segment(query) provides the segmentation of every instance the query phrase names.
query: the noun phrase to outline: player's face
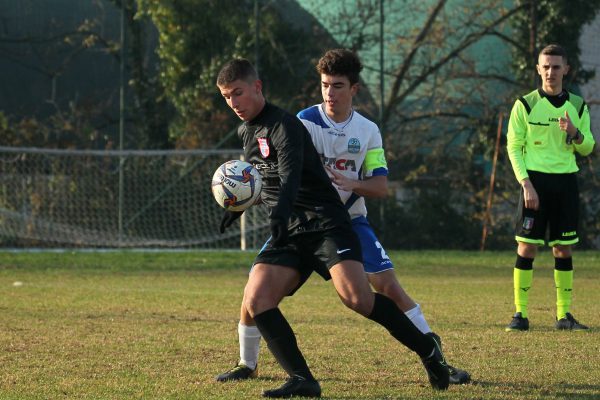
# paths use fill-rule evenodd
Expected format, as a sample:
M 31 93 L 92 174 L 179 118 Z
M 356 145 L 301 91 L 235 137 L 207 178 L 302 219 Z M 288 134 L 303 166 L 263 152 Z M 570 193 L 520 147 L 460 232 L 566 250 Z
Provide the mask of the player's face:
M 563 78 L 569 72 L 569 67 L 562 56 L 550 55 L 545 55 L 543 54 L 538 57 L 537 71 L 542 80 L 542 87 L 544 91 L 550 94 L 559 94 L 562 90 Z
M 249 121 L 255 118 L 260 112 L 264 105 L 264 98 L 262 94 L 262 83 L 259 79 L 252 82 L 248 82 L 243 80 L 237 80 L 224 85 L 218 85 L 219 89 L 227 104 L 236 114 L 242 121 Z
M 352 109 L 352 97 L 356 94 L 358 87 L 357 83 L 352 85 L 346 76 L 334 76 L 325 74 L 321 74 L 321 90 L 326 112 L 328 116 L 336 122 L 342 122 L 348 118 Z

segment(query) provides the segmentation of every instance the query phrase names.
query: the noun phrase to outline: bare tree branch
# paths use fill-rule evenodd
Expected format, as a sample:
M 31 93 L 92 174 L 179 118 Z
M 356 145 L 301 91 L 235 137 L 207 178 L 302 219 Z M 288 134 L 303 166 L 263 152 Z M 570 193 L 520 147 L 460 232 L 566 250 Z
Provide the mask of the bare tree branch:
M 509 43 L 520 51 L 520 52 L 527 53 L 529 50 L 525 47 L 519 42 L 511 37 L 500 32 L 496 30 L 493 31 L 489 34 L 498 37 L 504 41 Z
M 400 92 L 400 88 L 402 84 L 407 71 L 410 67 L 415 54 L 418 49 L 418 44 L 422 40 L 421 35 L 415 40 L 415 44 L 409 54 L 396 76 L 387 104 L 384 111 L 383 122 L 387 123 L 395 107 L 400 104 L 422 84 L 426 79 L 437 71 L 451 60 L 457 57 L 467 48 L 483 37 L 489 34 L 496 27 L 521 10 L 525 6 L 521 5 L 514 8 L 482 28 L 479 32 L 471 33 L 449 53 L 436 62 L 431 64 L 422 72 L 417 77 L 411 81 L 409 85 L 404 91 Z M 437 15 L 435 9 L 428 20 L 428 23 L 433 23 L 433 18 Z M 424 27 L 423 33 L 427 29 Z
M 389 100 L 388 105 L 384 111 L 383 122 L 385 123 L 389 118 L 390 109 L 394 99 L 400 88 L 417 52 L 421 45 L 424 39 L 430 31 L 436 18 L 446 3 L 446 0 L 439 0 L 438 3 L 431 12 L 426 22 L 420 32 L 415 38 L 413 42 L 412 47 L 409 51 L 407 56 L 398 71 L 391 89 L 390 102 Z

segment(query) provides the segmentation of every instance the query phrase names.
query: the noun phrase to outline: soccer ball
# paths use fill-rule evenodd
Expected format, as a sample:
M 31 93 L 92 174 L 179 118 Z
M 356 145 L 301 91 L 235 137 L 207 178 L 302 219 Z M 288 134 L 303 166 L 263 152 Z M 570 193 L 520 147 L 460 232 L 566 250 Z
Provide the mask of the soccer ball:
M 254 204 L 259 196 L 262 188 L 262 183 L 261 176 L 251 163 L 239 160 L 232 160 L 224 163 L 216 170 L 212 178 L 211 188 L 214 198 L 220 206 L 230 211 L 242 211 L 248 208 Z

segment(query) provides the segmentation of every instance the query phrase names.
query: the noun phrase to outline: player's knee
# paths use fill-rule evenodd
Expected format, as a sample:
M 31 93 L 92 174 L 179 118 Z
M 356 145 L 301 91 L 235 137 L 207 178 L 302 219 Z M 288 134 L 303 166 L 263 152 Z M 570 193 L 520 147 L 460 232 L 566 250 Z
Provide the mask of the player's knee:
M 393 284 L 389 282 L 383 282 L 374 287 L 375 290 L 379 293 L 391 298 L 399 297 L 399 292 Z
M 248 296 L 248 297 L 244 299 L 244 305 L 247 312 L 252 318 L 257 314 L 259 314 L 263 311 L 266 311 L 262 309 L 264 308 L 263 303 L 259 297 Z
M 571 246 L 559 245 L 555 245 L 552 250 L 553 252 L 553 256 L 557 258 L 568 258 L 572 256 Z
M 535 258 L 537 254 L 537 246 L 534 244 L 522 242 L 519 242 L 518 245 L 518 251 L 517 251 L 520 256 L 527 258 Z
M 254 325 L 254 323 L 253 319 L 245 305 L 245 302 L 243 302 L 242 305 L 240 312 L 240 321 L 245 325 Z
M 340 296 L 341 299 L 344 305 L 354 311 L 364 316 L 368 316 L 371 312 L 373 307 L 373 300 L 365 296 L 353 295 L 346 296 Z
M 272 297 L 267 295 L 250 292 L 246 292 L 244 296 L 244 306 L 248 314 L 253 318 L 258 314 L 273 308 L 277 307 L 278 303 Z

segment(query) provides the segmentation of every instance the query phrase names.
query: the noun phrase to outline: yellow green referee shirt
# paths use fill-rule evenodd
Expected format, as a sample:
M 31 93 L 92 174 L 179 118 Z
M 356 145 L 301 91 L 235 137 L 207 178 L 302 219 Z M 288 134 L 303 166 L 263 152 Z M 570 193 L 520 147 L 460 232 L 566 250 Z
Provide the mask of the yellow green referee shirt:
M 592 152 L 595 142 L 590 126 L 589 110 L 582 98 L 570 92 L 564 92 L 568 99 L 559 107 L 554 107 L 542 91 L 538 89 L 518 99 L 513 106 L 509 122 L 507 137 L 507 151 L 516 177 L 519 182 L 528 177 L 527 170 L 549 173 L 570 173 L 578 171 L 574 151 L 585 156 Z M 559 118 L 565 115 L 566 111 L 574 126 L 580 130 L 584 137 L 582 144 L 567 144 L 566 139 L 567 134 L 559 128 Z

